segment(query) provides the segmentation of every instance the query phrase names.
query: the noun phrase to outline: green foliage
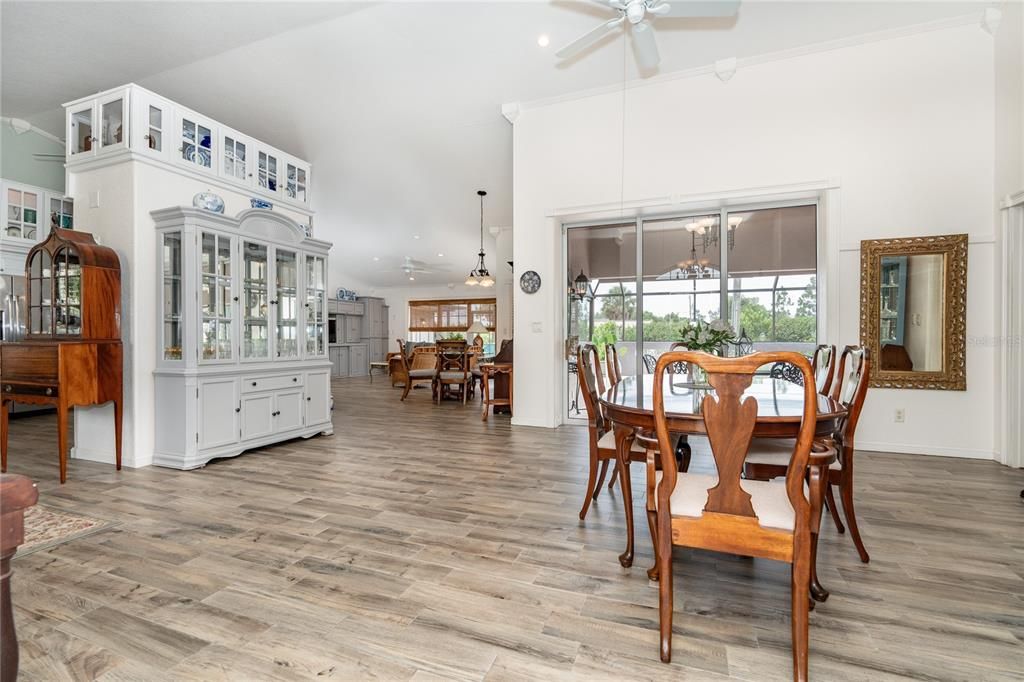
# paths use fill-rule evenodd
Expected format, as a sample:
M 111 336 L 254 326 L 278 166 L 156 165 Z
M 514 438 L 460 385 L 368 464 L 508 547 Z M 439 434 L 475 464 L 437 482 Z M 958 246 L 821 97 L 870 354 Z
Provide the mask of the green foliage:
M 604 349 L 606 344 L 615 344 L 618 340 L 618 325 L 610 321 L 596 325 L 593 332 L 592 341 L 597 347 L 599 357 L 604 361 L 605 353 Z
M 796 317 L 816 317 L 816 278 L 812 277 L 809 283 L 799 297 L 797 304 Z
M 600 315 L 606 319 L 616 321 L 631 320 L 635 318 L 636 306 L 636 302 L 635 295 L 627 292 L 621 284 L 611 287 L 608 296 L 602 298 Z
M 792 316 L 784 309 L 777 309 L 776 314 L 774 339 L 772 331 L 772 312 L 753 297 L 743 297 L 740 310 L 740 326 L 753 342 L 766 342 L 771 341 L 813 343 L 816 339 L 816 319 L 813 313 L 814 304 L 812 297 L 809 301 L 805 298 L 807 292 L 801 295 L 803 306 L 798 302 L 796 315 Z M 801 310 L 806 312 L 808 305 L 812 308 L 811 314 L 801 314 Z M 780 300 L 781 296 L 775 300 Z

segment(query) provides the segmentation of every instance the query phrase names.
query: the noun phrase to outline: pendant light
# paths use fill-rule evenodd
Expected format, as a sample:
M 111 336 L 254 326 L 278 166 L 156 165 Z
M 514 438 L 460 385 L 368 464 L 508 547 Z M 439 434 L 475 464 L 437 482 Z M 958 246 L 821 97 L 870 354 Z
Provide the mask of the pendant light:
M 485 288 L 494 286 L 495 281 L 485 266 L 485 253 L 483 245 L 483 198 L 487 193 L 483 190 L 478 190 L 477 193 L 480 198 L 480 250 L 478 254 L 478 260 L 476 268 L 470 272 L 464 283 L 468 286 L 480 286 Z

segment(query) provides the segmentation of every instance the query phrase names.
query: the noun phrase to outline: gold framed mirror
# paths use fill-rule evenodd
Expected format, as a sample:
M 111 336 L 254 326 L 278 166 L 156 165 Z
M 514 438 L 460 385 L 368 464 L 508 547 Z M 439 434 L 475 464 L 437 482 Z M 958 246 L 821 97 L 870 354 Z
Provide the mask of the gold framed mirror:
M 860 325 L 861 345 L 868 348 L 874 360 L 870 381 L 870 386 L 887 388 L 954 390 L 966 390 L 966 306 L 968 238 L 966 234 L 893 239 L 865 240 L 861 242 Z

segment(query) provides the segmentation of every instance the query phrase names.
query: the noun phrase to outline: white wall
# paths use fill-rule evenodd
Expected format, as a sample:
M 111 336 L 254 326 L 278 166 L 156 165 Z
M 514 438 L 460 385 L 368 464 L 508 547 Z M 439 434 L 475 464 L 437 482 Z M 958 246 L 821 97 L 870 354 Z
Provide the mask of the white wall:
M 64 165 L 61 159 L 37 158 L 34 154 L 64 154 L 64 144 L 50 136 L 41 134 L 35 128 L 18 135 L 11 125 L 9 118 L 3 117 L 0 121 L 0 177 L 22 183 L 63 192 L 65 183 Z
M 743 65 L 728 83 L 708 74 L 660 80 L 627 89 L 624 122 L 622 92 L 610 91 L 539 105 L 521 105 L 514 123 L 514 257 L 517 271 L 535 268 L 550 285 L 534 296 L 515 293 L 517 424 L 551 426 L 560 423 L 561 349 L 563 281 L 560 225 L 568 207 L 612 206 L 653 197 L 704 196 L 831 179 L 838 187 L 829 193 L 826 209 L 826 259 L 839 310 L 830 310 L 830 343 L 845 344 L 859 341 L 859 242 L 863 239 L 969 232 L 968 333 L 972 338 L 991 336 L 995 330 L 993 178 L 995 129 L 993 38 L 973 23 Z M 861 448 L 991 458 L 993 454 L 994 350 L 987 344 L 968 345 L 966 392 L 870 390 L 858 435 Z M 894 409 L 906 409 L 906 423 L 893 423 Z

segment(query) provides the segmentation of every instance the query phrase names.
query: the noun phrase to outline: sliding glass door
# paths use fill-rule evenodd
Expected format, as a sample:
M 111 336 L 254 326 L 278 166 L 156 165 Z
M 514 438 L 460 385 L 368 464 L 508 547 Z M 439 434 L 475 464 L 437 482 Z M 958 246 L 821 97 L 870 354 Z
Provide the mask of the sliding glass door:
M 812 353 L 817 337 L 817 204 L 804 202 L 790 205 L 740 206 L 711 211 L 653 217 L 603 224 L 566 225 L 565 238 L 567 289 L 567 413 L 570 418 L 586 417 L 575 374 L 575 350 L 579 343 L 595 342 L 603 359 L 605 343 L 616 343 L 624 375 L 642 372 L 678 338 L 683 320 L 727 320 L 744 343 L 726 349 L 729 354 L 753 350 L 788 349 Z

